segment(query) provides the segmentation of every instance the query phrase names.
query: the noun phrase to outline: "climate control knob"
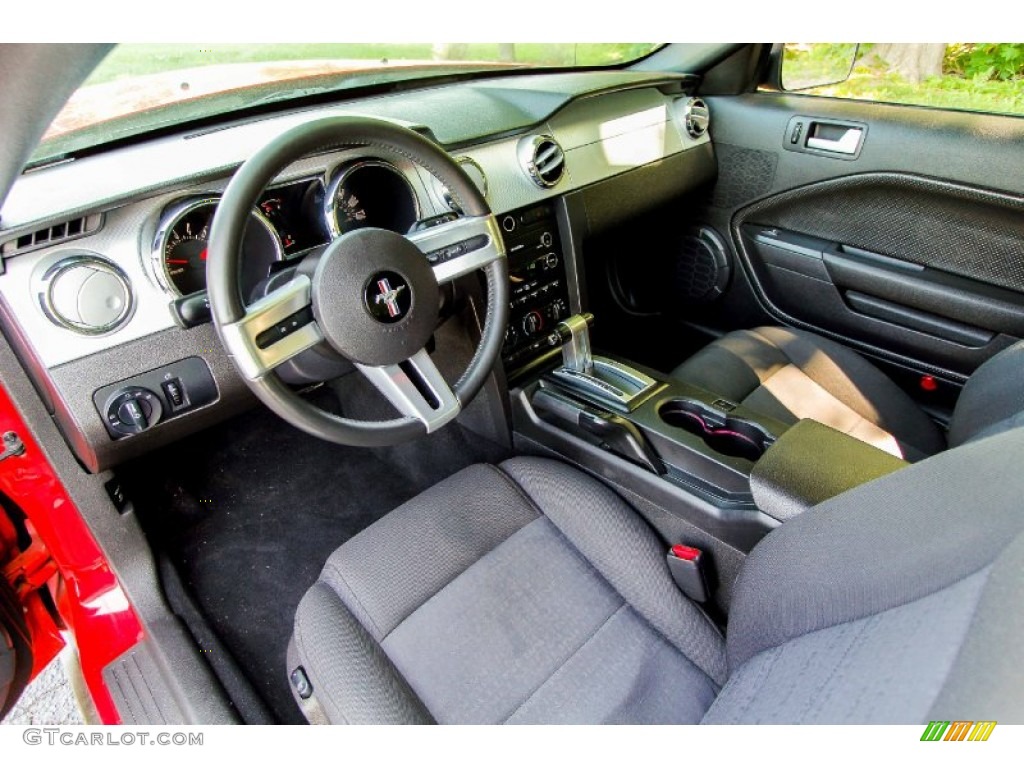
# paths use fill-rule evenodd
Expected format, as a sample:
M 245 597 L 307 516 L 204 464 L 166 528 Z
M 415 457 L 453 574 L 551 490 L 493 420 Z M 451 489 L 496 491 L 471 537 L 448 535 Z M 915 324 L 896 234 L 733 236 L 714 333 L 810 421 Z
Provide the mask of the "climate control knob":
M 543 329 L 543 317 L 538 311 L 534 310 L 526 314 L 522 320 L 522 327 L 525 334 L 532 335 Z
M 160 398 L 150 390 L 142 387 L 128 387 L 113 394 L 106 403 L 105 416 L 112 433 L 125 436 L 137 434 L 147 430 L 159 421 L 162 415 L 163 407 Z
M 559 298 L 550 304 L 548 310 L 548 314 L 552 321 L 556 322 L 562 319 L 568 315 L 568 311 L 563 299 Z

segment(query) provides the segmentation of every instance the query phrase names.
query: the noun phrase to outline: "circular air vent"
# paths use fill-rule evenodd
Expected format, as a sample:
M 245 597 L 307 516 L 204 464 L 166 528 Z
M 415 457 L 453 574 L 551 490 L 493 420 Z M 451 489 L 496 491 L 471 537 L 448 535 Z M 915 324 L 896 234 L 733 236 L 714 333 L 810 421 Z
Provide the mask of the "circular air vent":
M 685 129 L 690 136 L 695 139 L 702 137 L 708 130 L 710 119 L 710 112 L 705 102 L 696 96 L 686 100 L 682 105 L 681 116 Z
M 518 151 L 520 162 L 528 175 L 537 185 L 543 188 L 550 188 L 555 186 L 561 179 L 565 171 L 565 157 L 562 148 L 553 137 L 546 135 L 526 137 L 520 141 Z
M 69 330 L 88 335 L 97 335 L 110 332 L 121 326 L 130 316 L 133 306 L 133 298 L 129 280 L 122 270 L 110 261 L 94 254 L 82 253 L 63 257 L 47 268 L 35 281 L 35 289 L 41 309 L 53 323 Z

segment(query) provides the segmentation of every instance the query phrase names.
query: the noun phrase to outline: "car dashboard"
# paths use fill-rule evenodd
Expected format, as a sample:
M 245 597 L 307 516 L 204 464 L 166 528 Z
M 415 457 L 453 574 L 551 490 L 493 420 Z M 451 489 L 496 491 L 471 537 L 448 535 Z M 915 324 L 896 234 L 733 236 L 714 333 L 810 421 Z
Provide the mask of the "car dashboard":
M 76 456 L 91 471 L 102 470 L 202 428 L 251 403 L 251 395 L 221 347 L 205 299 L 205 245 L 215 208 L 235 169 L 265 143 L 294 125 L 327 115 L 365 115 L 396 121 L 436 140 L 455 158 L 482 192 L 502 228 L 510 263 L 511 312 L 503 359 L 508 372 L 526 367 L 544 351 L 541 341 L 554 321 L 586 308 L 579 240 L 714 176 L 714 157 L 706 130 L 693 130 L 693 78 L 615 71 L 521 75 L 424 88 L 272 114 L 147 140 L 28 171 L 18 180 L 6 203 L 0 234 L 0 298 L 5 332 Z M 341 147 L 293 163 L 268 187 L 253 210 L 245 238 L 240 291 L 247 300 L 260 281 L 335 237 L 368 225 L 404 233 L 461 215 L 439 179 L 403 157 L 361 147 Z

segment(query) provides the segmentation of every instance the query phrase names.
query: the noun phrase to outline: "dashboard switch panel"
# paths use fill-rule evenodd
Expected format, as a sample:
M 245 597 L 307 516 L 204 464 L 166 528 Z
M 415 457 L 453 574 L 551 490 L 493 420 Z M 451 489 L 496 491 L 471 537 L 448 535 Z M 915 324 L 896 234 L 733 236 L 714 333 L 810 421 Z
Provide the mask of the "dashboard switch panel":
M 214 402 L 219 398 L 217 388 L 206 362 L 198 357 L 189 357 L 125 380 L 104 386 L 94 392 L 93 401 L 112 439 L 120 439 L 143 432 L 157 425 Z

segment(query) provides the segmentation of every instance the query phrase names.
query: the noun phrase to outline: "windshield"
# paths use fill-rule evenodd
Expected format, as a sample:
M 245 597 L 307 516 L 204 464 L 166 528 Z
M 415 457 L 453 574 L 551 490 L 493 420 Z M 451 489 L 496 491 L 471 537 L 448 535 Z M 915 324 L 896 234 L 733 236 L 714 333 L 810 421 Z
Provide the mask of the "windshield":
M 351 43 L 335 44 L 123 44 L 114 49 L 72 97 L 53 122 L 32 157 L 33 164 L 97 145 L 185 122 L 288 99 L 352 88 L 440 75 L 527 68 L 613 66 L 634 62 L 658 49 L 659 43 L 445 43 L 397 44 Z

